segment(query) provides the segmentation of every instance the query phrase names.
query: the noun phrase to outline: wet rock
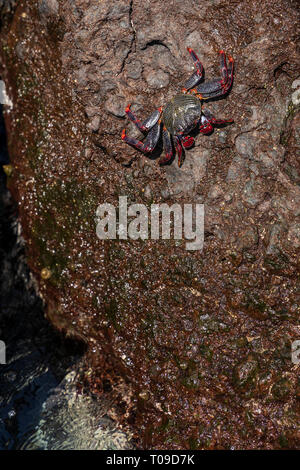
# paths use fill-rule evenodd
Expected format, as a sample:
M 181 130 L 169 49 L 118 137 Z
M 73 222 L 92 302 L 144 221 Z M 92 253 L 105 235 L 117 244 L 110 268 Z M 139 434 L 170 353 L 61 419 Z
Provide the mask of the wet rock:
M 114 80 L 110 79 L 109 80 L 105 80 L 101 81 L 100 86 L 100 92 L 99 90 L 100 97 L 102 97 L 108 94 L 117 87 L 117 86 Z
M 281 434 L 291 448 L 295 443 L 286 431 L 286 410 L 294 401 L 293 390 L 279 399 L 271 399 L 273 372 L 264 380 L 264 374 L 271 370 L 295 383 L 296 374 L 286 357 L 276 355 L 275 347 L 282 336 L 290 337 L 296 326 L 298 275 L 298 218 L 300 211 L 298 144 L 299 136 L 299 113 L 290 96 L 300 87 L 293 83 L 299 76 L 296 43 L 296 2 L 267 0 L 262 2 L 209 1 L 200 6 L 195 2 L 186 3 L 184 15 L 180 0 L 167 3 L 157 0 L 143 2 L 82 0 L 63 0 L 59 2 L 59 13 L 65 32 L 59 39 L 42 24 L 35 0 L 26 2 L 26 22 L 17 8 L 12 27 L 5 23 L 0 48 L 3 77 L 16 102 L 7 117 L 13 168 L 8 177 L 18 203 L 28 250 L 27 256 L 47 305 L 47 315 L 60 331 L 83 338 L 87 345 L 82 382 L 97 395 L 110 388 L 117 406 L 114 411 L 120 422 L 130 424 L 139 446 L 151 448 L 275 448 Z M 167 166 L 160 167 L 161 139 L 153 154 L 145 156 L 122 141 L 120 137 L 123 127 L 133 137 L 143 140 L 144 136 L 124 114 L 127 103 L 142 121 L 155 109 L 166 104 L 195 70 L 186 46 L 194 48 L 205 68 L 205 79 L 220 77 L 218 50 L 224 49 L 236 59 L 237 66 L 232 90 L 222 98 L 205 104 L 218 118 L 233 117 L 235 123 L 205 136 L 194 130 L 195 147 L 186 151 L 182 167 L 178 168 L 176 156 Z M 127 195 L 128 202 L 147 203 L 143 189 L 156 200 L 166 199 L 167 205 L 205 203 L 204 250 L 189 251 L 183 240 L 100 240 L 95 233 L 95 213 L 99 204 L 104 201 L 118 208 L 120 195 Z M 85 128 L 98 116 L 100 120 L 96 133 Z M 122 377 L 130 386 L 130 390 L 115 391 Z M 211 416 L 219 416 L 222 428 L 212 426 Z M 288 418 L 293 430 L 297 425 L 292 412 Z M 52 276 L 43 279 L 43 269 L 48 269 Z M 25 44 L 26 48 L 16 51 L 15 44 Z M 147 391 L 147 403 L 138 395 Z M 4 265 L 5 272 L 13 266 L 11 262 Z
M 285 162 L 284 166 L 284 170 L 286 174 L 287 174 L 291 181 L 297 184 L 299 184 L 300 182 L 300 175 L 297 169 Z
M 149 177 L 152 176 L 153 176 L 154 171 L 153 170 L 152 165 L 146 162 L 145 161 L 144 170 L 144 174 Z
M 292 389 L 292 385 L 290 381 L 286 378 L 281 378 L 273 385 L 272 390 L 272 394 L 275 400 L 283 400 L 290 393 Z
M 227 135 L 226 131 L 223 131 L 218 133 L 218 138 L 219 142 L 224 144 L 224 142 L 225 144 L 227 139 Z
M 300 86 L 300 78 L 297 79 L 292 82 L 292 88 L 295 89 L 299 88 Z
M 268 231 L 268 235 L 266 239 L 266 240 L 268 244 L 266 251 L 267 254 L 274 254 L 278 253 L 278 250 L 281 244 L 281 237 L 284 236 L 284 227 L 280 224 L 276 223 L 270 227 Z
M 136 33 L 136 39 L 139 49 L 146 49 L 148 45 L 154 42 L 159 43 L 164 43 L 166 36 L 165 30 L 161 27 L 162 28 L 153 28 L 153 25 L 148 25 L 143 22 L 141 22 L 139 28 Z
M 208 198 L 214 200 L 219 198 L 223 196 L 223 192 L 222 188 L 218 185 L 214 185 L 210 190 L 208 194 Z
M 258 243 L 258 236 L 257 229 L 253 227 L 248 227 L 240 232 L 238 238 L 238 245 L 241 250 L 244 250 L 252 248 Z
M 190 47 L 198 52 L 200 57 L 208 56 L 209 54 L 213 54 L 213 50 L 212 45 L 206 42 L 208 41 L 204 41 L 199 31 L 200 30 L 194 30 L 186 36 L 185 41 L 186 47 Z
M 170 192 L 168 187 L 166 187 L 161 190 L 161 195 L 164 200 L 166 200 L 170 198 Z
M 169 49 L 164 45 L 156 44 L 152 44 L 151 48 L 147 48 L 144 54 L 145 59 L 148 63 L 151 58 L 151 67 L 155 70 L 161 70 L 167 73 L 178 73 L 176 65 L 176 60 Z
M 205 179 L 207 168 L 207 164 L 209 157 L 209 151 L 200 149 L 192 149 L 192 150 L 189 154 L 189 158 L 192 162 L 192 166 L 193 178 L 196 183 L 199 183 L 204 177 Z
M 253 380 L 256 374 L 258 369 L 258 365 L 257 361 L 250 357 L 236 366 L 235 366 L 234 370 L 234 374 L 233 376 L 235 384 L 239 387 L 243 387 L 248 383 Z
M 90 118 L 95 116 L 98 112 L 99 114 L 99 107 L 97 106 L 87 106 L 85 109 L 85 111 L 86 115 Z
M 88 84 L 88 78 L 89 66 L 86 66 L 86 65 L 82 67 L 75 72 L 75 78 L 77 84 L 78 82 L 78 85 L 85 86 Z
M 251 136 L 251 134 L 243 134 L 239 136 L 238 136 L 235 144 L 237 152 L 245 158 L 253 159 L 254 151 L 256 142 L 255 137 Z
M 130 78 L 136 80 L 140 78 L 142 73 L 143 67 L 141 62 L 137 60 L 133 60 L 135 61 L 131 61 L 127 66 L 127 74 L 128 78 Z
M 43 20 L 47 20 L 53 18 L 54 18 L 58 15 L 59 11 L 59 5 L 57 1 L 58 0 L 40 0 L 39 3 L 39 12 Z
M 254 177 L 254 176 L 251 175 L 250 179 L 247 181 L 244 187 L 243 192 L 243 196 L 242 196 L 245 203 L 254 208 L 255 207 L 261 202 L 262 198 L 261 190 L 259 185 L 256 181 Z
M 288 241 L 292 244 L 293 247 L 298 248 L 300 247 L 300 223 L 298 222 L 294 222 L 289 228 L 287 236 Z
M 100 117 L 98 116 L 94 116 L 92 120 L 89 122 L 88 126 L 91 131 L 95 132 L 99 129 L 100 125 Z
M 108 16 L 110 8 L 109 7 L 105 2 L 103 2 L 99 5 L 92 5 L 85 9 L 83 19 L 83 23 L 86 27 L 95 25 L 95 24 L 100 22 L 106 20 Z
M 81 30 L 76 33 L 75 32 L 74 39 L 76 46 L 82 49 L 83 49 L 88 40 L 90 40 L 90 35 L 89 31 L 85 30 Z
M 108 19 L 113 20 L 117 20 L 124 17 L 124 15 L 128 14 L 129 12 L 130 6 L 126 3 L 128 2 L 123 1 L 118 4 L 112 5 L 113 6 L 109 9 L 108 18 Z
M 300 378 L 298 378 L 296 382 L 296 388 L 295 393 L 298 400 L 300 400 Z
M 170 77 L 169 79 L 169 74 L 166 73 L 160 70 L 158 71 L 150 71 L 149 73 L 145 73 L 147 83 L 153 88 L 162 88 L 166 87 L 169 83 Z
M 107 100 L 105 104 L 105 109 L 111 114 L 117 117 L 124 117 L 125 115 L 125 109 L 126 105 L 125 102 L 124 97 L 120 96 L 112 96 L 107 99 Z
M 239 156 L 234 156 L 230 165 L 227 173 L 226 180 L 228 183 L 231 182 L 235 182 L 240 181 L 240 180 L 245 173 L 245 166 L 243 158 Z
M 192 191 L 194 187 L 194 182 L 189 172 L 181 172 L 179 168 L 174 166 L 166 167 L 166 178 L 169 184 L 169 189 L 173 195 L 181 193 L 188 193 Z
M 0 375 L 1 389 L 0 404 L 0 450 L 41 449 L 61 449 L 90 448 L 107 449 L 113 447 L 120 448 L 130 448 L 131 446 L 125 434 L 117 430 L 113 421 L 103 417 L 104 406 L 109 411 L 109 402 L 95 400 L 88 394 L 78 394 L 77 384 L 83 345 L 70 340 L 64 341 L 45 318 L 43 303 L 37 292 L 36 284 L 25 262 L 24 251 L 24 240 L 20 237 L 16 219 L 14 203 L 9 192 L 4 186 L 3 171 L 0 175 L 0 319 L 1 326 L 0 337 L 6 344 L 7 365 L 1 365 Z M 2 137 L 0 143 L 0 157 L 6 152 Z M 2 130 L 3 124 L 1 118 L 0 125 Z
M 26 56 L 26 47 L 24 43 L 20 42 L 16 45 L 16 52 L 19 59 L 24 60 Z
M 13 12 L 13 11 L 17 4 L 17 0 L 0 0 L 0 13 L 3 15 Z
M 151 187 L 150 185 L 146 185 L 146 186 L 143 193 L 144 197 L 149 200 L 152 199 L 152 192 Z
M 296 90 L 292 93 L 292 101 L 294 105 L 294 106 L 298 106 L 300 103 L 300 79 L 296 79 L 292 84 L 292 88 Z

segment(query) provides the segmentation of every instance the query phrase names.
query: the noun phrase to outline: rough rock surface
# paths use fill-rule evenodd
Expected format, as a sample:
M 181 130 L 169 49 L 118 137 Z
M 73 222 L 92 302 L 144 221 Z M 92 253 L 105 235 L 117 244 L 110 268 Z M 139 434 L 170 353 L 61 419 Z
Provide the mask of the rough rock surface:
M 189 1 L 153 1 L 41 0 L 20 1 L 13 17 L 4 17 L 1 35 L 2 73 L 14 106 L 6 118 L 14 170 L 9 182 L 17 201 L 27 243 L 28 262 L 40 283 L 40 290 L 48 305 L 48 315 L 57 328 L 84 339 L 89 346 L 86 356 L 86 382 L 97 394 L 109 389 L 122 399 L 116 404 L 115 415 L 131 426 L 141 447 L 181 449 L 299 448 L 299 382 L 296 365 L 291 362 L 291 342 L 299 338 L 299 307 L 300 193 L 298 86 L 299 65 L 297 1 L 275 0 L 247 2 L 233 0 Z M 185 48 L 193 46 L 204 64 L 206 77 L 218 76 L 218 50 L 222 48 L 236 59 L 235 81 L 228 98 L 206 104 L 219 117 L 234 117 L 235 123 L 208 136 L 197 136 L 195 148 L 187 152 L 183 167 L 179 169 L 175 162 L 160 169 L 155 158 L 142 156 L 119 140 L 124 124 L 131 135 L 139 135 L 125 119 L 124 107 L 131 101 L 134 110 L 144 117 L 173 96 L 193 69 Z M 187 252 L 184 240 L 99 241 L 95 234 L 95 211 L 99 203 L 108 202 L 118 205 L 118 196 L 127 195 L 129 202 L 205 203 L 205 240 L 203 252 Z

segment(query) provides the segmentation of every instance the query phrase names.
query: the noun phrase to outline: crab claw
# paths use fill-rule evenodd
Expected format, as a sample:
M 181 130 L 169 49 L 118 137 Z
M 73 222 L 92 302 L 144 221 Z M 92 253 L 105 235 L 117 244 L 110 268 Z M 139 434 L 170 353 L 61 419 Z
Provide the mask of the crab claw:
M 184 148 L 188 149 L 192 147 L 194 143 L 194 138 L 192 137 L 186 136 L 181 139 L 182 144 Z
M 121 136 L 121 139 L 124 140 L 125 140 L 126 136 L 126 129 L 123 129 Z

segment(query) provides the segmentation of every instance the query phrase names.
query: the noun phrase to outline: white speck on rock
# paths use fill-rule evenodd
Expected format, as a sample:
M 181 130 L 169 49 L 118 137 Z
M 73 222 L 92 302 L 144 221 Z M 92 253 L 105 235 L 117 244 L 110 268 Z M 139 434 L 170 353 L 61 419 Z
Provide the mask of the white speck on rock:
M 295 91 L 293 92 L 291 97 L 293 105 L 296 106 L 298 106 L 300 103 L 300 78 L 297 78 L 299 79 L 294 80 L 292 84 L 292 89 L 295 89 Z
M 299 78 L 295 80 L 294 80 L 292 84 L 292 88 L 295 89 L 299 88 L 300 86 L 300 78 Z
M 300 103 L 300 88 L 298 89 L 297 90 L 293 92 L 292 97 L 292 102 L 294 106 L 298 106 Z

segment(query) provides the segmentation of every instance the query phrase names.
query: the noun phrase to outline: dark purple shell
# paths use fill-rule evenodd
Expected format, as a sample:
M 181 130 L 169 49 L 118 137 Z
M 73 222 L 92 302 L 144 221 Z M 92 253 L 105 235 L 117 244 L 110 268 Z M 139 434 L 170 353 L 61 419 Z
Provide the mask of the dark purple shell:
M 162 119 L 165 126 L 169 132 L 173 135 L 181 133 L 187 133 L 194 128 L 197 122 L 201 116 L 201 101 L 196 97 L 192 95 L 186 94 L 177 94 L 166 106 L 163 111 Z

